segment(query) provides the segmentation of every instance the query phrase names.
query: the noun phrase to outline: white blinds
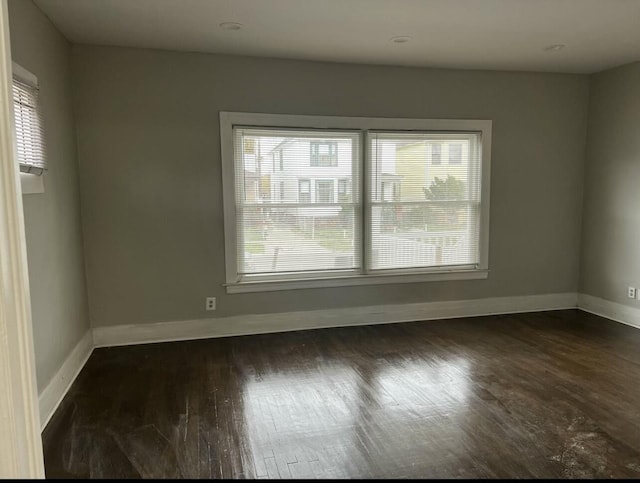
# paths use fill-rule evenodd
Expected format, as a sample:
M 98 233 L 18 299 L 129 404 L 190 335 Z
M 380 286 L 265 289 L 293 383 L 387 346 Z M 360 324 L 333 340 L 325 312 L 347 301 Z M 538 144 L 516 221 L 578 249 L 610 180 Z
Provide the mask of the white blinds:
M 14 76 L 13 83 L 13 94 L 15 130 L 18 160 L 21 172 L 40 174 L 46 169 L 46 165 L 42 117 L 38 100 L 38 88 L 23 82 Z
M 352 271 L 360 269 L 361 221 L 359 178 L 360 168 L 360 134 L 356 131 L 307 130 L 233 127 L 236 207 L 237 262 L 238 276 L 295 274 L 301 272 Z
M 252 127 L 233 126 L 234 145 L 236 273 L 239 281 L 246 277 L 278 279 L 330 276 L 336 272 L 367 274 L 478 268 L 481 264 L 481 228 L 482 136 L 480 132 L 439 132 L 307 129 Z
M 401 269 L 456 266 L 475 266 L 479 261 L 480 199 L 481 168 L 480 163 L 480 133 L 418 133 L 378 132 L 369 134 L 370 152 L 369 170 L 370 176 L 369 223 L 367 229 L 370 251 L 368 266 L 372 270 Z

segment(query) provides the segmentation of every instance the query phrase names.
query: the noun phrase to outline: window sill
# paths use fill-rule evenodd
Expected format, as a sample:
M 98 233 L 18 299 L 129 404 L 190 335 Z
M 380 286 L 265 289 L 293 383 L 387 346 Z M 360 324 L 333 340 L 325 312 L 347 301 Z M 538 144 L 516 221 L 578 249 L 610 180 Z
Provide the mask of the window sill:
M 226 284 L 226 292 L 232 294 L 271 291 L 280 291 L 300 289 L 325 288 L 348 286 L 425 282 L 436 281 L 473 280 L 488 278 L 489 271 L 485 269 L 476 269 L 472 270 L 464 270 L 435 272 L 414 274 L 390 275 L 356 275 L 331 278 L 295 280 L 260 281 L 249 281 Z
M 24 173 L 20 172 L 20 177 L 22 193 L 23 195 L 34 194 L 39 194 L 44 193 L 44 175 L 39 175 L 28 173 Z

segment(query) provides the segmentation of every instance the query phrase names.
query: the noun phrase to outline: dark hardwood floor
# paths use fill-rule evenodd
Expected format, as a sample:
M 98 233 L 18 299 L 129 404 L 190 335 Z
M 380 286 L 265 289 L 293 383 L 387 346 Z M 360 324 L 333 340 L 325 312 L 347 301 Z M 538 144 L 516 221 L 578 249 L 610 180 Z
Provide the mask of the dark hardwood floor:
M 576 310 L 321 330 L 100 349 L 95 351 L 43 434 L 47 477 L 224 477 L 228 478 L 359 477 L 640 477 L 640 331 Z

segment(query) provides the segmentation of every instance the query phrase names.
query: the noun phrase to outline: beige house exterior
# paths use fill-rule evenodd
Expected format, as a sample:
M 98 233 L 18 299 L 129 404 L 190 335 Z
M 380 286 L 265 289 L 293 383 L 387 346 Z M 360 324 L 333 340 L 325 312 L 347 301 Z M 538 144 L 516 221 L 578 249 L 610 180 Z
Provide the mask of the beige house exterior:
M 450 140 L 431 140 L 414 142 L 398 146 L 396 150 L 396 174 L 400 176 L 400 200 L 411 200 L 416 201 L 425 199 L 424 188 L 428 188 L 436 178 L 445 179 L 450 175 L 466 183 L 469 176 L 469 158 L 470 142 L 465 139 L 452 139 Z

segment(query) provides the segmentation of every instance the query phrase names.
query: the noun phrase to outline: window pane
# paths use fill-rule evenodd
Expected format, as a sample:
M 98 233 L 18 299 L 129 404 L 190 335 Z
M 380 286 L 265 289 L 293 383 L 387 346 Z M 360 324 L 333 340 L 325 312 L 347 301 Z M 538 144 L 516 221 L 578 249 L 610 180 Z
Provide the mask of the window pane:
M 36 168 L 44 171 L 46 167 L 44 139 L 41 119 L 42 115 L 39 106 L 38 89 L 22 82 L 14 77 L 12 86 L 13 90 L 13 98 L 14 120 L 17 159 L 21 167 L 21 171 L 30 171 L 23 168 Z
M 451 265 L 468 265 L 476 263 L 478 252 L 478 205 L 464 204 L 440 204 L 426 205 L 414 204 L 408 205 L 395 204 L 373 206 L 371 215 L 372 225 L 372 237 L 370 265 L 372 269 L 389 269 L 444 266 Z
M 354 206 L 328 206 L 300 207 L 269 206 L 245 208 L 240 219 L 241 239 L 243 239 L 243 252 L 239 258 L 239 274 L 264 274 L 286 272 L 320 271 L 358 268 L 359 264 L 356 253 L 359 253 L 357 243 Z
M 479 200 L 480 177 L 479 134 L 470 133 L 452 134 L 372 133 L 370 137 L 371 159 L 371 201 L 376 202 L 400 201 L 405 202 L 417 202 L 435 199 Z M 433 150 L 436 145 L 446 151 L 460 149 L 460 162 L 456 165 L 433 163 Z M 446 182 L 443 186 L 439 185 L 440 180 Z
M 370 269 L 387 269 L 433 267 L 451 265 L 473 265 L 479 262 L 479 222 L 480 182 L 479 133 L 373 133 L 370 137 L 371 223 L 369 227 L 371 254 L 369 264 Z M 441 163 L 442 152 L 456 156 L 457 164 Z
M 359 192 L 350 188 L 359 184 L 353 173 L 359 173 L 359 133 L 339 131 L 303 131 L 297 130 L 235 127 L 235 149 L 238 252 L 238 270 L 240 275 L 259 274 L 267 275 L 288 272 L 308 272 L 359 268 L 360 264 L 360 225 Z M 253 152 L 247 152 L 242 148 L 248 144 L 254 146 Z M 338 194 L 339 181 L 348 193 Z

